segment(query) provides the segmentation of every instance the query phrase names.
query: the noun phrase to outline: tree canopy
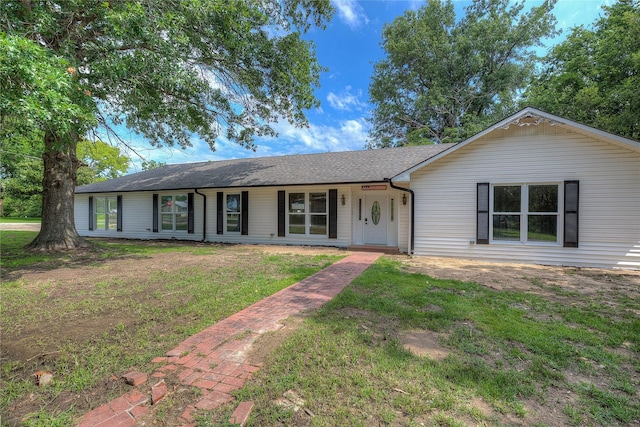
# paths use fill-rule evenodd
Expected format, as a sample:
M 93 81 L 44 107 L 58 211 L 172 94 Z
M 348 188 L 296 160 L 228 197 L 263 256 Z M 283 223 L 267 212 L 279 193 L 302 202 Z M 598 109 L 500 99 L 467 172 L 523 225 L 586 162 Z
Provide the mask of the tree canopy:
M 431 1 L 417 10 L 409 10 L 384 27 L 382 44 L 387 56 L 375 65 L 369 91 L 373 106 L 369 147 L 381 147 L 411 144 L 457 142 L 479 131 L 496 118 L 501 118 L 514 110 L 517 96 L 524 88 L 532 73 L 536 57 L 533 47 L 541 45 L 541 39 L 555 34 L 555 19 L 550 12 L 556 1 L 550 0 L 525 12 L 523 3 L 513 3 L 508 0 L 476 0 L 466 10 L 466 15 L 457 21 L 452 1 Z
M 320 105 L 314 94 L 322 68 L 316 60 L 314 45 L 301 37 L 312 25 L 322 27 L 333 12 L 329 0 L 191 0 L 135 0 L 42 0 L 0 1 L 0 31 L 2 35 L 0 57 L 0 79 L 3 96 L 0 106 L 0 117 L 9 116 L 13 110 L 34 118 L 32 125 L 43 132 L 44 152 L 43 211 L 41 232 L 32 245 L 36 249 L 75 247 L 81 244 L 73 222 L 73 192 L 77 179 L 76 145 L 85 133 L 101 125 L 113 137 L 121 125 L 141 135 L 153 146 L 190 146 L 192 137 L 197 134 L 214 149 L 216 139 L 221 136 L 251 149 L 255 136 L 276 134 L 270 125 L 281 118 L 299 126 L 307 124 L 304 111 Z
M 526 98 L 529 104 L 558 115 L 573 119 L 610 132 L 631 138 L 640 139 L 640 5 L 637 0 L 621 0 L 613 5 L 603 7 L 604 14 L 594 24 L 592 29 L 581 27 L 573 28 L 565 41 L 555 46 L 544 59 L 539 71 L 527 91 Z

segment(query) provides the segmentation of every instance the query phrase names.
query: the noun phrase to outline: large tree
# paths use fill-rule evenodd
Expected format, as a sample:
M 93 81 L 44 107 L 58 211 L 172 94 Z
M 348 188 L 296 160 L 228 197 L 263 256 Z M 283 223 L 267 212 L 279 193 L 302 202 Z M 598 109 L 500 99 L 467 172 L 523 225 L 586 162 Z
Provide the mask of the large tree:
M 629 138 L 640 139 L 640 3 L 636 0 L 621 0 L 612 5 L 603 7 L 604 15 L 599 18 L 590 29 L 581 26 L 572 29 L 566 40 L 553 48 L 544 60 L 540 70 L 526 94 L 527 102 L 546 111 L 573 119 Z
M 3 215 L 13 217 L 42 217 L 42 202 L 43 164 L 42 160 L 43 144 L 41 132 L 37 131 L 15 140 L 4 140 L 0 138 L 0 178 L 3 184 Z M 128 170 L 130 159 L 121 152 L 119 148 L 99 140 L 95 141 L 81 139 L 77 146 L 76 156 L 80 162 L 77 173 L 77 185 L 83 185 L 121 176 Z M 8 134 L 15 137 L 19 135 L 9 129 L 10 125 L 5 123 L 3 130 Z
M 113 136 L 123 126 L 145 137 L 150 145 L 188 147 L 193 135 L 198 135 L 213 148 L 218 137 L 223 135 L 245 147 L 252 148 L 255 136 L 276 134 L 270 124 L 281 118 L 299 126 L 307 124 L 304 111 L 319 105 L 312 91 L 318 85 L 321 68 L 317 62 L 313 44 L 302 39 L 302 34 L 314 25 L 322 27 L 333 11 L 328 0 L 40 0 L 0 1 L 0 31 L 4 32 L 0 57 L 0 78 L 3 100 L 0 104 L 0 116 L 18 111 L 43 131 L 44 165 L 42 229 L 31 245 L 35 249 L 72 248 L 84 244 L 76 233 L 73 217 L 73 194 L 79 162 L 76 156 L 76 144 L 86 132 L 101 126 Z M 12 74 L 14 65 L 24 74 Z
M 380 147 L 426 143 L 456 142 L 479 131 L 489 122 L 513 110 L 517 96 L 530 78 L 536 56 L 533 47 L 541 45 L 542 38 L 555 34 L 555 20 L 551 12 L 556 1 L 550 0 L 525 12 L 523 3 L 506 0 L 475 0 L 461 19 L 456 19 L 453 2 L 433 0 L 417 10 L 409 10 L 384 27 L 382 44 L 387 56 L 376 64 L 369 90 L 374 107 L 371 118 L 370 147 Z

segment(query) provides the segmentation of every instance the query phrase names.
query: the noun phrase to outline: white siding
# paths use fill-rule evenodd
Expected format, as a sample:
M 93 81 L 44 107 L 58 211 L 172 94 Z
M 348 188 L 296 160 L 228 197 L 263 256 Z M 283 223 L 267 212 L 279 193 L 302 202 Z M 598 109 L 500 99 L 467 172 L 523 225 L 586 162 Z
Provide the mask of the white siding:
M 273 187 L 255 188 L 209 189 L 198 191 L 206 196 L 206 241 L 213 242 L 236 243 L 330 246 L 346 247 L 350 244 L 351 230 L 350 216 L 351 202 L 349 186 L 296 187 Z M 204 196 L 194 193 L 194 215 L 195 227 L 193 235 L 183 231 L 166 231 L 152 232 L 153 220 L 152 202 L 153 192 L 121 193 L 123 198 L 123 232 L 88 230 L 88 202 L 89 194 L 79 194 L 75 196 L 75 215 L 76 227 L 80 235 L 94 237 L 111 237 L 141 239 L 158 239 L 203 240 Z M 297 192 L 326 191 L 330 189 L 338 189 L 338 210 L 337 239 L 330 239 L 326 236 L 312 236 L 294 235 L 278 238 L 277 194 L 279 190 Z M 237 233 L 229 233 L 217 234 L 217 191 L 227 194 L 237 194 L 248 190 L 248 236 Z M 160 195 L 193 192 L 193 189 L 167 192 L 156 192 Z M 345 194 L 345 206 L 341 204 L 341 195 Z M 96 198 L 107 194 L 91 194 Z M 119 193 L 113 193 L 108 196 L 114 196 Z
M 496 131 L 456 151 L 413 173 L 411 186 L 416 195 L 416 254 L 520 261 L 544 264 L 636 268 L 640 267 L 640 153 L 558 128 L 545 125 L 527 127 L 512 126 L 509 130 Z M 477 182 L 502 183 L 525 183 L 556 182 L 560 184 L 566 180 L 580 180 L 579 233 L 579 248 L 565 248 L 561 245 L 543 245 L 500 243 L 481 245 L 474 244 L 476 233 L 476 186 Z

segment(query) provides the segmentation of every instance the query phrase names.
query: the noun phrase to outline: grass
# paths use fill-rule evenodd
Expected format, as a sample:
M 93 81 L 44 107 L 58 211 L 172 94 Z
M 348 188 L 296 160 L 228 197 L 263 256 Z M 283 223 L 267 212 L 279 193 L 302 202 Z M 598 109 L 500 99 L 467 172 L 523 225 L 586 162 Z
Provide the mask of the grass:
M 267 254 L 251 247 L 175 242 L 116 242 L 94 240 L 95 250 L 70 254 L 65 252 L 33 255 L 22 250 L 22 246 L 34 237 L 36 233 L 5 231 L 0 233 L 3 275 L 0 285 L 0 328 L 4 340 L 14 344 L 4 349 L 0 377 L 0 412 L 3 424 L 37 426 L 70 425 L 77 415 L 122 393 L 121 382 L 111 380 L 132 369 L 149 373 L 155 368 L 150 362 L 152 358 L 162 355 L 187 337 L 259 300 L 327 266 L 341 257 L 333 255 Z M 152 269 L 109 272 L 104 262 L 114 258 L 141 268 L 147 259 L 155 260 Z M 36 387 L 32 375 L 37 370 L 53 371 L 55 380 L 49 387 Z M 163 268 L 163 263 L 169 264 L 179 254 L 187 254 L 187 258 L 202 257 L 201 263 Z M 11 351 L 22 342 L 33 357 L 7 358 L 5 350 Z M 24 271 L 45 272 L 42 280 L 28 281 L 21 278 Z M 58 267 L 77 269 L 72 280 L 64 276 L 56 277 Z M 29 406 L 28 413 L 17 416 L 11 408 Z
M 398 262 L 382 258 L 315 315 L 311 317 L 270 356 L 254 381 L 236 393 L 239 401 L 253 400 L 256 404 L 250 425 L 286 425 L 307 422 L 312 426 L 421 425 L 455 426 L 473 424 L 488 425 L 520 423 L 542 425 L 562 423 L 566 425 L 628 425 L 640 418 L 639 386 L 640 322 L 633 312 L 638 306 L 620 299 L 623 308 L 592 303 L 592 296 L 571 296 L 574 305 L 528 293 L 492 290 L 472 283 L 444 280 L 404 272 Z M 406 330 L 432 331 L 439 334 L 441 346 L 451 352 L 443 361 L 417 356 L 404 349 L 399 337 Z M 274 403 L 288 390 L 293 390 L 306 400 L 305 406 L 313 416 L 288 410 Z M 217 410 L 199 425 L 215 425 L 226 422 L 234 408 L 228 405 Z M 536 414 L 531 408 L 537 406 L 543 408 Z M 558 409 L 551 419 L 551 408 Z
M 19 217 L 0 217 L 0 223 L 39 223 L 41 222 L 41 218 Z

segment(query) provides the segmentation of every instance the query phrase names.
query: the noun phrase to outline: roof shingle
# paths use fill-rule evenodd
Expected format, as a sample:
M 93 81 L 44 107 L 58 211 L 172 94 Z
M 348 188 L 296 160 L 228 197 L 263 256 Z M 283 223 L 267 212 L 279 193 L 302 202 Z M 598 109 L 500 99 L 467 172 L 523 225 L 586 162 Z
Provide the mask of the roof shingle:
M 179 189 L 249 187 L 379 182 L 397 175 L 417 164 L 449 148 L 455 144 L 440 144 L 383 149 L 265 157 L 191 163 L 170 165 L 76 188 L 76 193 L 88 193 L 175 190 Z

